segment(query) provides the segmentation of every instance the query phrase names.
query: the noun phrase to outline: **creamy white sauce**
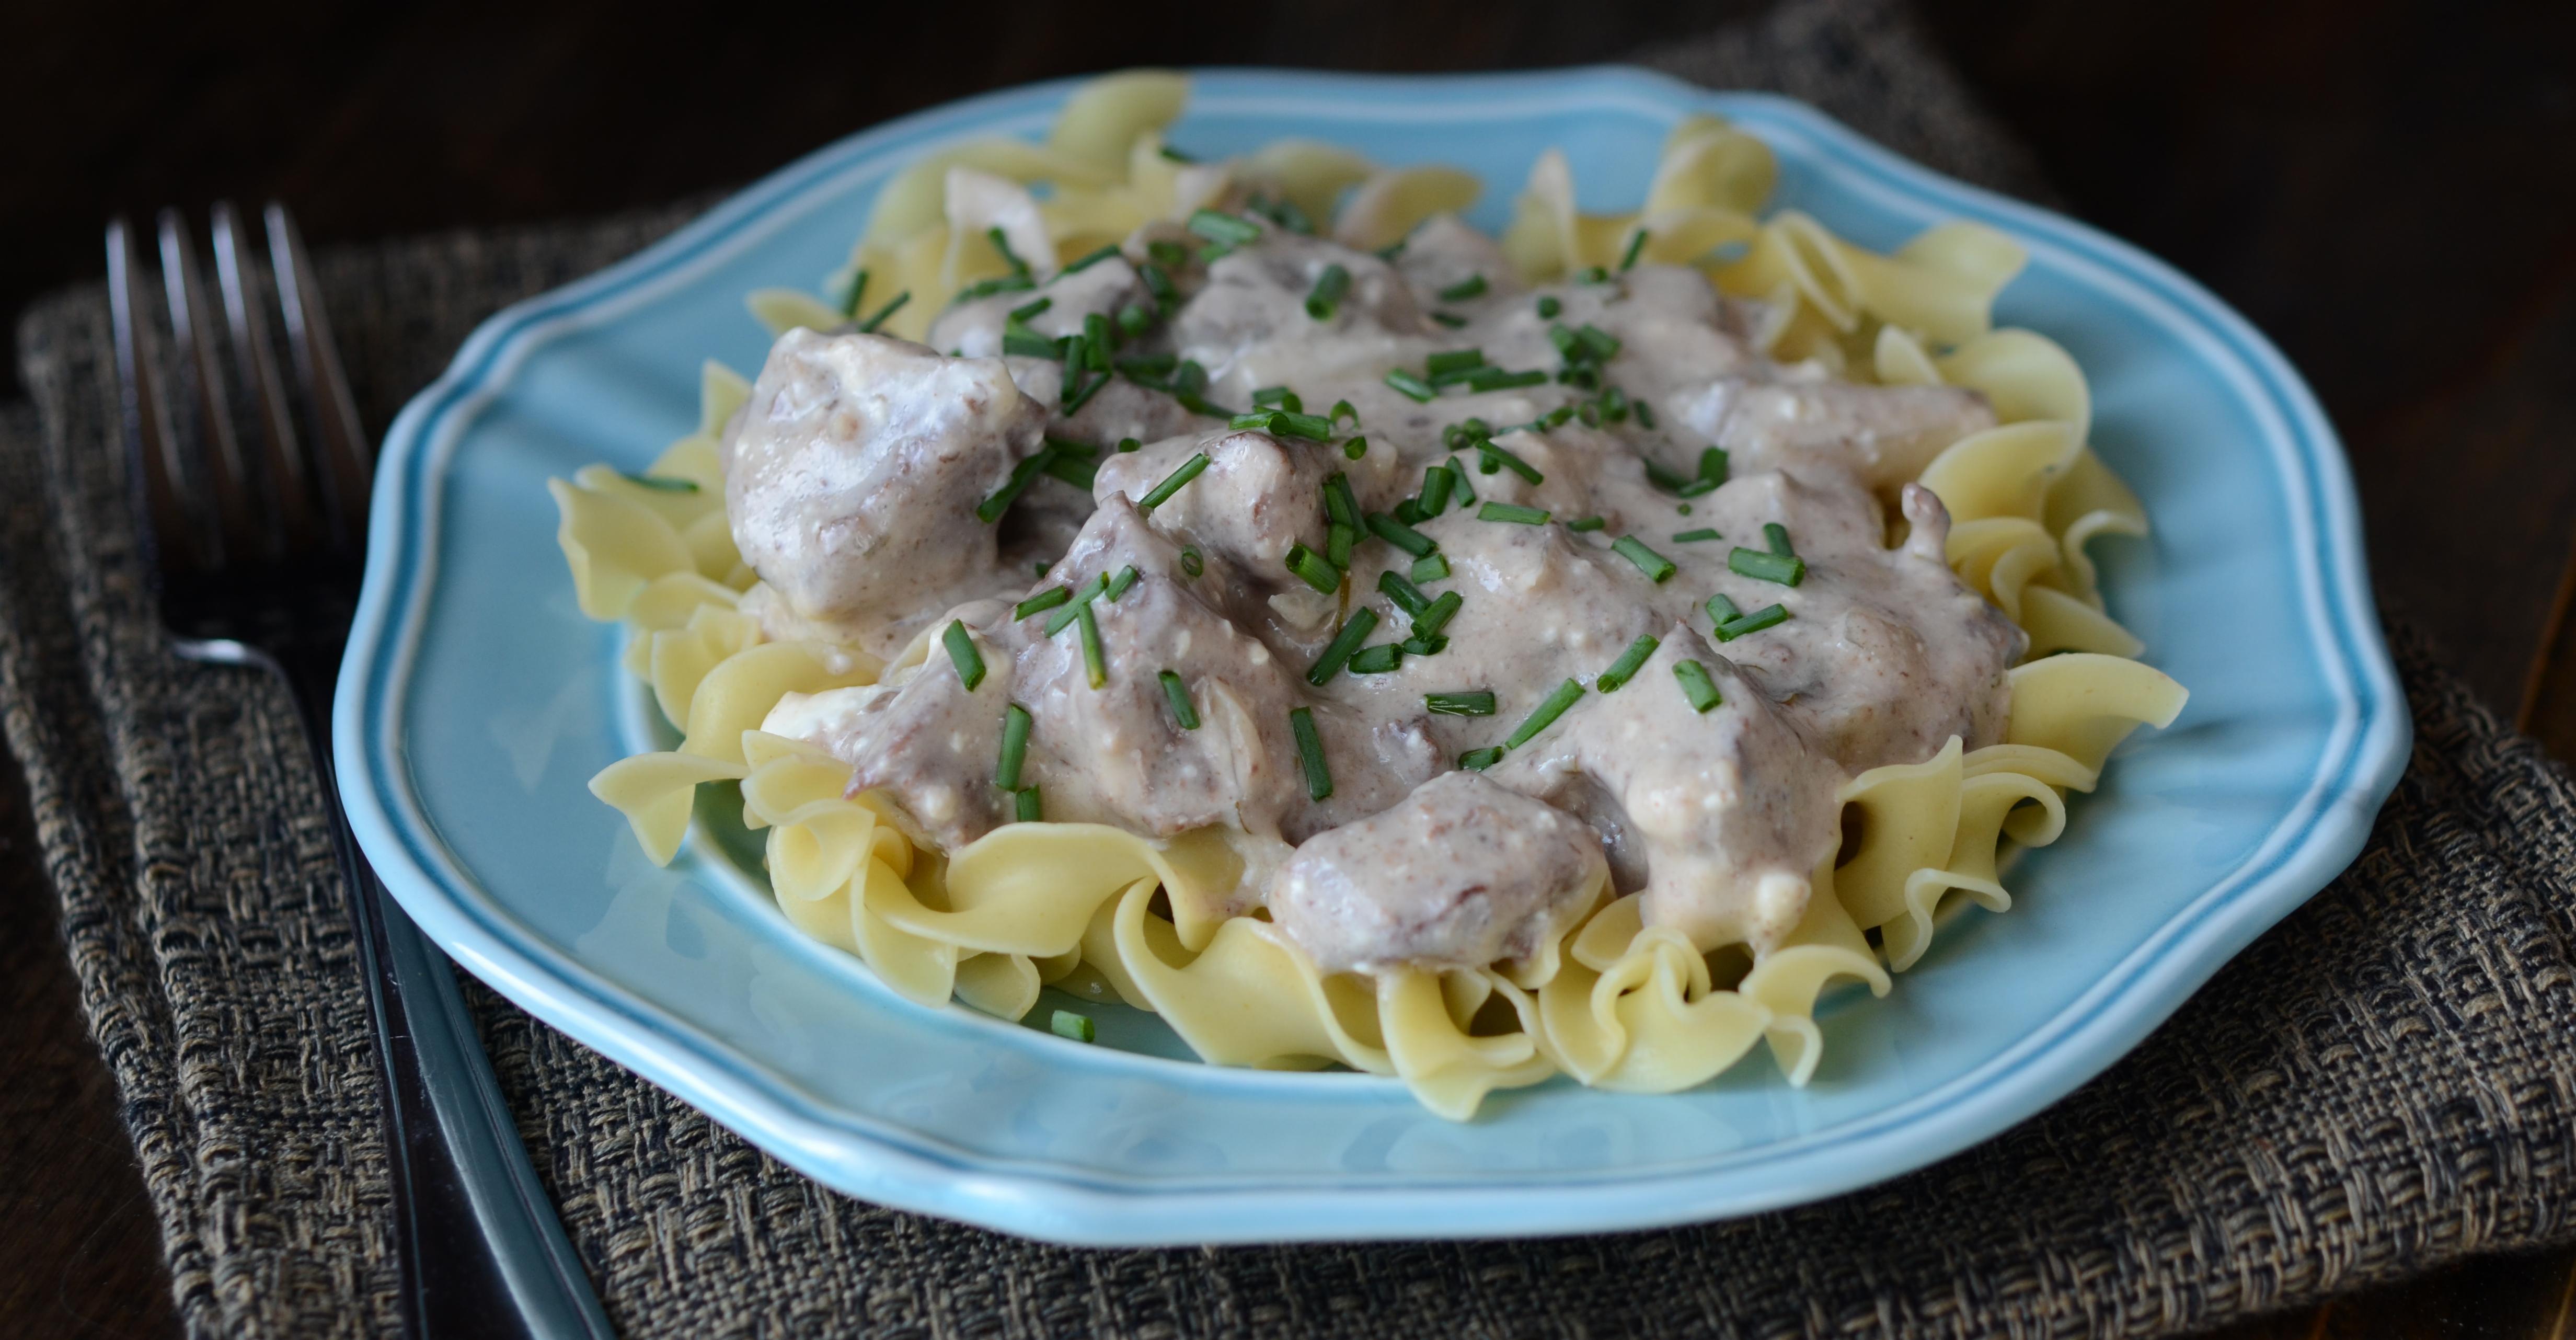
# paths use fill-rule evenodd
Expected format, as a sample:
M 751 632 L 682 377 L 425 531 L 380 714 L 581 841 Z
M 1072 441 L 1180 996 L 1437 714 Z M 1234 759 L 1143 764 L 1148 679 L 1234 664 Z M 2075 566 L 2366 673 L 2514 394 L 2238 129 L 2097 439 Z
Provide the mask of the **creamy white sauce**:
M 931 335 L 960 359 L 878 336 L 782 337 L 728 453 L 729 498 L 745 556 L 791 609 L 877 650 L 958 618 L 981 643 L 989 676 L 969 694 L 939 647 L 907 677 L 782 704 L 768 727 L 825 744 L 892 800 L 918 836 L 952 850 L 1008 820 L 1012 799 L 992 783 L 1005 703 L 1020 702 L 1035 720 L 1022 780 L 1041 787 L 1047 819 L 1106 822 L 1160 838 L 1216 824 L 1249 836 L 1240 911 L 1266 900 L 1281 927 L 1328 969 L 1468 965 L 1522 952 L 1561 927 L 1587 860 L 1607 860 L 1618 890 L 1645 892 L 1645 916 L 1702 944 L 1774 945 L 1803 915 L 1811 872 L 1840 841 L 1837 784 L 1869 766 L 1927 758 L 1955 733 L 1973 747 L 1998 738 L 2021 633 L 1949 572 L 1939 501 L 1907 481 L 1947 443 L 1994 422 L 1982 399 L 1963 390 L 1858 386 L 1761 358 L 1748 337 L 1762 313 L 1718 296 L 1695 270 L 1648 265 L 1605 282 L 1520 290 L 1491 241 L 1445 218 L 1423 227 L 1396 261 L 1279 231 L 1178 276 L 1187 301 L 1126 353 L 1174 353 L 1206 368 L 1206 401 L 1244 411 L 1258 387 L 1289 386 L 1311 414 L 1348 400 L 1370 449 L 1238 431 L 1120 377 L 1065 419 L 1060 363 L 998 354 L 1006 313 L 1049 298 L 1027 327 L 1049 337 L 1153 299 L 1124 258 L 951 310 Z M 1325 479 L 1340 472 L 1364 511 L 1389 512 L 1422 486 L 1425 467 L 1456 459 L 1479 500 L 1549 509 L 1545 526 L 1479 520 L 1470 502 L 1417 522 L 1451 570 L 1420 590 L 1463 597 L 1440 651 L 1311 686 L 1306 669 L 1360 609 L 1380 620 L 1368 644 L 1404 641 L 1410 621 L 1377 586 L 1416 560 L 1383 539 L 1362 539 L 1340 592 L 1318 595 L 1284 566 L 1292 546 L 1326 549 Z M 1525 425 L 1592 393 L 1560 381 L 1556 327 L 1594 327 L 1620 342 L 1602 375 L 1655 413 L 1499 433 L 1494 440 L 1544 476 L 1537 484 L 1443 442 L 1451 424 Z M 1121 598 L 1094 602 L 1108 678 L 1093 688 L 1074 626 L 1052 637 L 1010 602 L 1135 567 Z M 1099 446 L 1091 496 L 1040 477 L 999 526 L 973 512 L 1039 444 L 1041 434 Z M 1469 347 L 1496 368 L 1548 372 L 1543 383 L 1415 401 L 1386 385 L 1386 373 Z M 1561 718 L 1478 777 L 1456 774 L 1460 754 L 1497 744 L 1568 677 L 1587 690 Z M 1764 523 L 1783 525 L 1807 573 L 1795 588 L 1730 571 L 1731 548 L 1765 549 Z M 1647 465 L 1689 478 L 1711 445 L 1730 453 L 1730 482 L 1687 500 L 1650 481 Z M 1331 770 L 1332 795 L 1312 799 L 1289 719 L 1309 709 Z M 1712 636 L 1711 594 L 1749 613 L 1779 603 L 1787 621 L 1725 642 Z M 1661 644 L 1624 687 L 1600 693 L 1596 679 L 1641 635 Z M 1493 716 L 1433 715 L 1424 695 L 1482 690 L 1498 700 Z M 1133 503 L 1200 452 L 1207 470 L 1149 515 Z M 1704 665 L 1723 702 L 1696 712 L 1673 671 L 1684 658 Z M 1336 310 L 1318 320 L 1305 301 L 1325 266 L 1351 276 Z M 1658 584 L 1610 544 L 1633 535 L 1676 568 Z M 1169 669 L 1186 684 L 1201 725 L 1180 728 L 1157 676 Z M 1482 296 L 1438 296 L 1473 275 Z

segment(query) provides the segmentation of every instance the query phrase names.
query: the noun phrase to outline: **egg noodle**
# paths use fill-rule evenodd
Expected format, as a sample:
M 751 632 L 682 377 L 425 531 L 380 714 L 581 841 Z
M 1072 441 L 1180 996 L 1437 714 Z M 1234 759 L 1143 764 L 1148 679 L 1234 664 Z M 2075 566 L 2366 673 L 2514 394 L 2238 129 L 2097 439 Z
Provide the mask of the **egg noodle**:
M 1023 1018 L 1052 983 L 1156 1013 L 1206 1061 L 1239 1066 L 1349 1069 L 1398 1077 L 1435 1113 L 1465 1120 L 1492 1089 L 1532 1085 L 1558 1072 L 1600 1089 L 1663 1093 L 1701 1084 L 1763 1042 L 1793 1085 L 1813 1074 L 1824 1042 L 1812 1012 L 1827 985 L 1850 978 L 1878 994 L 1925 953 L 1953 896 L 2003 912 L 2002 853 L 2058 838 L 2068 793 L 2093 790 L 2107 755 L 2137 724 L 2169 725 L 2187 696 L 2105 612 L 2087 543 L 2148 528 L 2140 502 L 2088 447 L 2089 389 L 2073 358 L 2043 335 L 1989 326 L 1990 302 L 2025 259 L 2009 238 L 1976 223 L 1943 224 L 1886 255 L 1859 249 L 1795 210 L 1759 216 L 1777 171 L 1763 142 L 1711 116 L 1676 126 L 1638 214 L 1578 213 L 1568 160 L 1552 149 L 1535 164 L 1501 244 L 1523 279 L 1538 282 L 1618 262 L 1642 229 L 1647 259 L 1699 267 L 1724 295 L 1761 300 L 1769 317 L 1754 343 L 1776 361 L 1812 360 L 1855 382 L 1973 387 L 1990 401 L 2000 425 L 1955 442 L 1920 474 L 1954 519 L 1946 556 L 1960 578 L 2028 632 L 2001 744 L 1863 772 L 1842 786 L 1846 842 L 1814 870 L 1805 919 L 1775 948 L 1697 947 L 1598 880 L 1588 915 L 1528 957 L 1475 970 L 1324 974 L 1264 916 L 1222 914 L 1243 867 L 1216 829 L 1159 842 L 1095 823 L 1012 822 L 950 853 L 914 844 L 875 792 L 849 794 L 853 769 L 818 747 L 758 729 L 781 696 L 872 683 L 936 654 L 935 628 L 886 665 L 848 646 L 769 640 L 737 599 L 754 581 L 729 532 L 717 438 L 750 391 L 744 377 L 707 363 L 698 431 L 669 446 L 642 481 L 600 464 L 550 483 L 582 612 L 632 629 L 624 659 L 683 737 L 677 749 L 617 761 L 591 782 L 658 864 L 677 854 L 702 784 L 738 783 L 745 825 L 766 835 L 766 878 L 786 919 L 807 935 L 856 956 L 907 999 Z M 1336 241 L 1375 249 L 1476 198 L 1476 179 L 1445 167 L 1383 168 L 1329 145 L 1290 139 L 1227 162 L 1179 162 L 1161 138 L 1188 91 L 1180 76 L 1141 72 L 1099 79 L 1075 91 L 1043 144 L 984 139 L 936 151 L 888 182 L 836 288 L 865 287 L 838 308 L 799 291 L 762 290 L 748 304 L 774 330 L 841 327 L 855 317 L 917 341 L 958 290 L 1007 271 L 991 230 L 1041 270 L 1252 184 L 1317 220 Z M 1051 190 L 964 200 L 942 188 L 958 165 Z

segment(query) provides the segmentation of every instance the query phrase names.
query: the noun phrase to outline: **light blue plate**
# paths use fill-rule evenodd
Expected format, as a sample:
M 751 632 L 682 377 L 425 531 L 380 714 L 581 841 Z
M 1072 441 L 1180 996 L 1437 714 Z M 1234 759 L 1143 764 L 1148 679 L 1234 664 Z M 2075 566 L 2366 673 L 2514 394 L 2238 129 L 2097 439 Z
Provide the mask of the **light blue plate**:
M 1566 148 L 1590 209 L 1639 200 L 1667 129 L 1686 112 L 1719 111 L 1763 136 L 1782 161 L 1779 199 L 1874 247 L 1955 216 L 1996 224 L 2030 248 L 2031 267 L 2003 293 L 1997 318 L 2063 342 L 2093 379 L 2096 447 L 2148 503 L 2155 539 L 2102 543 L 2111 607 L 2194 694 L 2182 720 L 2125 748 L 2059 843 L 2020 863 L 2012 913 L 1962 917 L 1887 999 L 1834 998 L 1822 1071 L 1799 1091 L 1760 1056 L 1700 1090 L 1659 1098 L 1592 1092 L 1562 1081 L 1497 1098 L 1468 1126 L 1433 1118 L 1387 1079 L 1230 1070 L 1061 1040 L 970 1012 L 904 1003 L 853 960 L 796 934 L 754 884 L 711 855 L 656 870 L 584 782 L 601 766 L 650 743 L 640 696 L 616 667 L 619 635 L 578 615 L 543 481 L 599 459 L 638 469 L 694 423 L 699 360 L 755 370 L 766 346 L 740 299 L 759 285 L 811 285 L 842 261 L 880 182 L 928 147 L 967 135 L 1042 135 L 1068 84 L 1002 92 L 882 126 L 807 157 L 627 263 L 492 318 L 394 425 L 386 443 L 366 587 L 335 710 L 341 788 L 364 848 L 412 916 L 460 964 L 539 1016 L 651 1079 L 824 1183 L 872 1200 L 1067 1243 L 1109 1244 L 1564 1233 L 1705 1220 L 1813 1200 L 1923 1166 L 2027 1118 L 2122 1056 L 2243 945 L 2321 887 L 2356 854 L 2407 753 L 2408 718 L 2372 614 L 2347 466 L 2308 390 L 2263 337 L 2191 281 L 2114 239 L 1910 165 L 1795 102 L 1701 91 L 1636 70 L 1433 79 L 1245 72 L 1202 74 L 1175 142 L 1214 155 L 1297 134 L 1349 145 L 1387 163 L 1455 162 L 1488 181 L 1476 221 L 1496 228 L 1536 154 Z

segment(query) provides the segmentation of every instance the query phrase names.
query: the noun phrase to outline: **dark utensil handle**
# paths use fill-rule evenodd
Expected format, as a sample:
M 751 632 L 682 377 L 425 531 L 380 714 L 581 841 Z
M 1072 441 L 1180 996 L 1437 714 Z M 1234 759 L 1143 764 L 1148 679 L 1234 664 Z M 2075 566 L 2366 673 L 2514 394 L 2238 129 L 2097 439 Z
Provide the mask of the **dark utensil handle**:
M 483 1336 L 499 1340 L 607 1340 L 614 1335 L 529 1161 L 449 964 L 385 890 L 358 848 L 339 801 L 327 730 L 339 663 L 338 645 L 318 644 L 255 660 L 282 677 L 295 699 L 332 814 L 334 842 L 346 882 L 387 1096 L 387 1146 L 392 1166 L 405 1333 L 420 1340 Z

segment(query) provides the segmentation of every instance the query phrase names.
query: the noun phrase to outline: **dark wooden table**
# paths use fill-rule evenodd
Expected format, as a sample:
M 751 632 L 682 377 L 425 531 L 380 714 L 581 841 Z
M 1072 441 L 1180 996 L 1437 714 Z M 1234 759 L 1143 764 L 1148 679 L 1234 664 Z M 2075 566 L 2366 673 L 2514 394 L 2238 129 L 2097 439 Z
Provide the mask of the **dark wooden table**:
M 2567 618 L 2576 544 L 2576 4 L 2463 6 L 2422 0 L 2099 0 L 2083 6 L 1968 0 L 1929 9 L 1925 22 L 1983 98 L 2029 142 L 2075 212 L 2196 274 L 2271 334 L 2308 376 L 2345 436 L 2362 492 L 2379 592 L 2392 612 L 2427 628 L 2485 697 L 2576 761 L 2576 626 Z M 607 1 L 196 5 L 6 5 L 13 71 L 0 85 L 0 123 L 17 128 L 0 179 L 0 310 L 98 270 L 98 222 L 112 211 L 275 195 L 295 206 L 318 241 L 595 213 L 739 182 L 858 126 L 960 95 L 1033 78 L 1140 63 L 1264 64 L 1412 70 L 1542 66 L 1600 60 L 1760 7 L 1751 0 L 1599 0 L 1541 5 L 1449 0 L 1395 7 L 1355 0 L 1081 7 L 995 0 L 958 36 L 947 7 L 829 6 L 748 22 L 743 7 L 706 5 L 686 18 Z M 0 1186 L 0 1336 L 163 1336 L 174 1330 L 152 1215 L 118 1120 L 114 1088 L 88 1039 L 14 767 L 0 767 Z M 2235 1328 L 2229 1337 L 2566 1336 L 2576 1252 L 2478 1262 L 2327 1308 Z

